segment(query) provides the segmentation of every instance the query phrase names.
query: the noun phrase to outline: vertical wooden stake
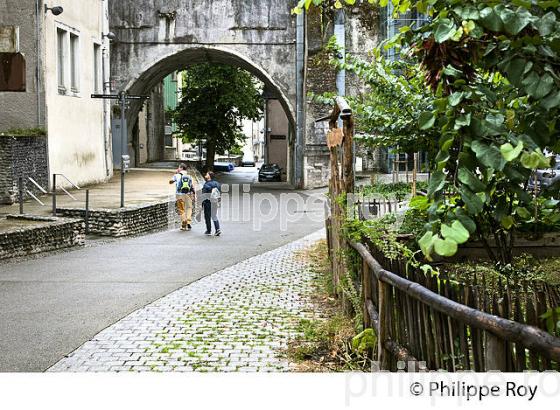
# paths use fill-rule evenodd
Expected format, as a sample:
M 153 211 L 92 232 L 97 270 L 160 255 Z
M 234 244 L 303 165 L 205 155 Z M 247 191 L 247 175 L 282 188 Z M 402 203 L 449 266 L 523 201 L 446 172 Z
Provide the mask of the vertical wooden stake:
M 418 153 L 414 153 L 413 157 L 413 161 L 412 180 L 412 196 L 416 196 L 416 187 L 417 177 L 418 157 Z
M 488 332 L 485 332 L 486 338 L 485 371 L 497 370 L 498 371 L 506 371 L 506 355 L 505 344 L 503 340 L 492 334 Z
M 379 355 L 378 359 L 381 370 L 389 370 L 390 357 L 384 347 L 384 342 L 390 337 L 391 315 L 389 308 L 390 306 L 390 301 L 389 286 L 380 280 L 378 282 L 378 289 L 379 295 L 378 299 L 379 319 L 378 349 Z
M 408 166 L 409 158 L 408 153 L 405 153 L 405 166 L 406 182 L 408 185 L 409 181 L 409 170 Z

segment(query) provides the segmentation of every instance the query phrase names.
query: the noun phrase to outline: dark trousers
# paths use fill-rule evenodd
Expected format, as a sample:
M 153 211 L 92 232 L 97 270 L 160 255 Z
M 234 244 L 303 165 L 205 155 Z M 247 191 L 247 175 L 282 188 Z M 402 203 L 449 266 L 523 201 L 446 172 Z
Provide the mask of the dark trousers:
M 202 204 L 204 213 L 204 217 L 206 226 L 206 231 L 211 233 L 211 222 L 213 221 L 216 232 L 221 228 L 217 217 L 218 205 L 217 203 L 213 203 L 209 200 L 204 200 Z

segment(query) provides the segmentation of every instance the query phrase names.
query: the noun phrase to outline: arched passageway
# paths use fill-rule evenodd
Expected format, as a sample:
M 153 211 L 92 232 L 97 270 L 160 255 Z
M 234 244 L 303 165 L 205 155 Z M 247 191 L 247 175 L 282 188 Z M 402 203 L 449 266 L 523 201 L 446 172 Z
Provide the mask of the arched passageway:
M 226 64 L 244 69 L 263 83 L 265 92 L 265 103 L 263 109 L 265 117 L 264 138 L 266 155 L 263 159 L 268 162 L 280 163 L 284 171 L 284 179 L 293 183 L 293 176 L 292 167 L 293 163 L 295 116 L 292 104 L 281 88 L 265 70 L 254 62 L 232 50 L 214 47 L 188 47 L 180 51 L 172 51 L 155 61 L 148 61 L 138 70 L 140 74 L 126 84 L 125 89 L 129 94 L 138 95 L 149 95 L 151 91 L 161 83 L 165 77 L 172 73 L 183 70 L 188 70 L 189 66 L 202 63 L 219 64 Z M 139 128 L 146 127 L 146 124 L 139 124 L 138 115 L 142 107 L 142 102 L 132 100 L 127 112 L 128 134 L 128 151 L 133 159 L 133 164 L 139 165 L 139 147 L 145 145 L 138 142 Z M 163 155 L 157 155 L 151 159 L 163 160 Z M 158 109 L 163 110 L 163 106 Z

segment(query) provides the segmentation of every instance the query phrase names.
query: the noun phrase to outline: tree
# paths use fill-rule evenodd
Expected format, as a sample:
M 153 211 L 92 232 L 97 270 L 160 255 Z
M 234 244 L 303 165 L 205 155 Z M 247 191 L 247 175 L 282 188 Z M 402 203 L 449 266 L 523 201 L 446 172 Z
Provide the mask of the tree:
M 386 59 L 379 48 L 370 51 L 371 59 L 365 60 L 348 54 L 342 61 L 338 57 L 340 50 L 334 37 L 329 43 L 328 48 L 332 53 L 331 63 L 338 69 L 342 69 L 354 74 L 364 84 L 364 92 L 346 98 L 352 108 L 356 121 L 356 126 L 361 135 L 355 138 L 363 144 L 373 147 L 397 148 L 406 152 L 421 151 L 434 152 L 437 133 L 434 129 L 422 129 L 418 127 L 420 116 L 433 106 L 434 97 L 424 82 L 424 74 L 418 65 L 408 59 L 401 59 L 394 61 Z M 314 98 L 320 102 L 332 104 L 332 95 Z
M 473 236 L 481 239 L 494 262 L 511 263 L 514 232 L 538 225 L 558 226 L 560 216 L 558 202 L 552 198 L 558 195 L 557 187 L 539 198 L 528 191 L 527 181 L 536 169 L 550 166 L 550 158 L 544 152 L 560 153 L 560 20 L 560 0 L 479 0 L 475 1 L 439 0 L 391 0 L 395 15 L 413 10 L 430 16 L 429 22 L 420 28 L 405 27 L 386 45 L 398 48 L 415 59 L 425 73 L 425 84 L 432 89 L 434 105 L 419 116 L 418 127 L 423 130 L 434 130 L 438 151 L 433 161 L 427 201 L 416 201 L 427 208 L 430 218 L 419 244 L 427 258 L 434 253 L 451 257 L 457 250 L 457 246 Z M 293 12 L 326 2 L 322 0 L 302 0 Z M 339 8 L 346 4 L 354 4 L 355 0 L 336 0 L 334 7 Z M 384 8 L 389 0 L 367 0 Z M 489 246 L 489 237 L 494 237 L 497 248 L 495 253 Z
M 207 167 L 213 167 L 215 154 L 231 150 L 243 142 L 245 138 L 241 131 L 241 120 L 246 119 L 257 121 L 262 117 L 263 102 L 259 88 L 253 78 L 248 72 L 236 67 L 218 64 L 198 64 L 188 68 L 184 75 L 186 85 L 182 91 L 182 98 L 176 109 L 172 111 L 172 116 L 183 136 L 184 141 L 193 142 L 205 142 L 207 153 L 206 163 Z

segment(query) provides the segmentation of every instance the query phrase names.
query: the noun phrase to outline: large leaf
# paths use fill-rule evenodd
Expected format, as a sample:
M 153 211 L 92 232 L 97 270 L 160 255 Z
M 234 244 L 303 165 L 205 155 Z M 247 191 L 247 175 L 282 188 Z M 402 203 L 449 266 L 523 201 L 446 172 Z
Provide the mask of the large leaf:
M 525 168 L 529 169 L 548 168 L 550 165 L 550 158 L 545 157 L 540 151 L 534 151 L 530 153 L 524 152 L 521 157 L 521 163 Z
M 507 74 L 507 76 L 511 83 L 517 87 L 521 87 L 524 73 L 526 68 L 527 62 L 524 58 L 514 58 L 508 62 L 505 66 L 505 70 Z
M 482 211 L 484 204 L 481 198 L 467 188 L 463 186 L 458 188 L 459 193 L 461 196 L 461 198 L 467 207 L 469 214 L 473 215 L 477 215 Z
M 525 9 L 520 8 L 516 11 L 505 8 L 500 11 L 500 17 L 504 23 L 504 27 L 506 32 L 512 35 L 516 35 L 522 30 L 531 22 L 532 18 L 531 13 Z
M 432 232 L 427 231 L 418 241 L 418 245 L 419 245 L 421 250 L 426 257 L 430 260 L 430 255 L 433 248 L 433 244 L 435 237 L 432 233 Z
M 541 77 L 536 72 L 532 71 L 522 82 L 523 87 L 524 86 L 526 93 L 536 99 L 540 99 L 544 97 L 549 94 L 552 89 L 554 85 L 554 80 L 549 73 L 544 73 Z
M 440 19 L 434 33 L 434 37 L 437 43 L 442 43 L 450 39 L 455 33 L 456 29 L 454 24 L 452 20 L 445 18 Z
M 478 160 L 484 165 L 500 171 L 504 168 L 506 162 L 498 148 L 492 145 L 488 145 L 480 141 L 477 140 L 472 142 L 471 148 L 476 155 Z
M 453 107 L 457 106 L 462 100 L 464 95 L 464 93 L 463 92 L 454 92 L 456 93 L 452 93 L 448 98 L 449 105 Z
M 465 126 L 469 126 L 471 122 L 471 114 L 470 112 L 466 114 L 462 114 L 458 116 L 455 122 L 455 129 L 458 129 Z
M 556 17 L 553 11 L 550 11 L 538 20 L 537 29 L 539 30 L 539 34 L 542 36 L 547 36 L 551 34 L 554 30 L 556 21 Z
M 482 191 L 486 189 L 486 185 L 468 169 L 464 167 L 460 167 L 458 171 L 458 177 L 459 181 L 468 186 L 472 191 L 477 192 Z
M 501 218 L 501 225 L 507 230 L 508 230 L 513 226 L 515 222 L 514 218 L 510 215 L 508 215 Z
M 503 29 L 503 23 L 499 15 L 493 7 L 487 7 L 480 11 L 480 17 L 481 17 L 480 21 L 483 26 L 488 29 L 495 32 L 501 32 Z
M 442 239 L 437 237 L 434 242 L 434 249 L 437 254 L 446 257 L 454 256 L 457 251 L 458 247 L 456 242 L 451 239 L 447 238 L 448 239 Z
M 430 112 L 422 112 L 419 117 L 418 124 L 419 122 L 419 127 L 421 130 L 425 130 L 430 129 L 434 125 L 436 117 L 435 117 L 434 113 Z
M 505 160 L 509 162 L 517 158 L 520 154 L 523 148 L 523 143 L 524 142 L 520 141 L 519 142 L 515 148 L 510 143 L 506 143 L 500 146 L 500 150 Z
M 427 194 L 430 196 L 442 189 L 445 183 L 445 177 L 446 177 L 443 171 L 437 171 L 433 173 L 432 173 L 429 181 Z
M 468 215 L 463 208 L 456 208 L 455 211 L 455 215 L 457 218 L 462 224 L 469 232 L 471 234 L 475 233 L 477 227 L 475 223 Z
M 560 90 L 558 90 L 558 91 L 550 93 L 547 97 L 541 100 L 541 104 L 545 109 L 549 110 L 560 105 Z
M 478 10 L 475 6 L 468 4 L 467 4 L 463 6 L 456 6 L 454 10 L 460 16 L 462 20 L 477 20 L 480 18 L 480 14 Z
M 469 238 L 469 232 L 462 224 L 459 220 L 455 220 L 451 225 L 442 224 L 441 228 L 441 232 L 442 236 L 446 239 L 450 239 L 459 244 L 465 243 Z

